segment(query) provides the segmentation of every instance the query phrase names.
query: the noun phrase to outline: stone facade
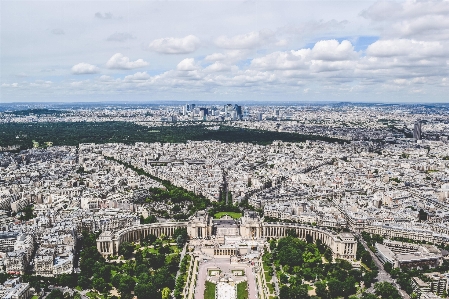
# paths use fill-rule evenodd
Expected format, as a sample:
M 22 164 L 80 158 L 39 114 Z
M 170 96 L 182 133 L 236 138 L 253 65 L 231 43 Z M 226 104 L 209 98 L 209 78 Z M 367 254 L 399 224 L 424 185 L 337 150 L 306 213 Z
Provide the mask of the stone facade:
M 243 239 L 250 240 L 285 237 L 289 231 L 294 231 L 297 236 L 302 239 L 311 238 L 312 241 L 319 239 L 331 249 L 335 258 L 340 258 L 352 260 L 356 258 L 357 242 L 353 235 L 349 233 L 342 233 L 338 234 L 325 228 L 300 224 L 282 223 L 265 223 L 253 212 L 246 212 L 244 216 L 238 220 L 227 218 L 219 220 L 214 220 L 209 217 L 206 212 L 200 211 L 187 222 L 168 222 L 133 226 L 116 232 L 104 231 L 97 240 L 97 247 L 100 253 L 105 256 L 110 255 L 117 255 L 120 242 L 136 242 L 150 234 L 171 236 L 177 228 L 186 228 L 188 235 L 191 239 L 204 239 L 212 237 L 240 236 Z

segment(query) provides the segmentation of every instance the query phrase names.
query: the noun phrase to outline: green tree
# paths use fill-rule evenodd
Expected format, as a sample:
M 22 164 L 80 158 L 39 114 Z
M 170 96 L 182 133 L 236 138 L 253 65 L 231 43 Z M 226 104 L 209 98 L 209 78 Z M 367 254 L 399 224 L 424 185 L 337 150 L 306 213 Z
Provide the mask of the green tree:
M 328 292 L 326 283 L 322 281 L 319 281 L 315 283 L 315 288 L 316 286 L 315 292 L 316 290 L 316 295 L 322 299 L 326 299 L 329 298 L 329 292 Z
M 391 283 L 385 282 L 379 282 L 374 285 L 375 293 L 378 297 L 379 296 L 384 299 L 400 299 L 401 297 L 398 291 Z
M 128 242 L 124 242 L 120 244 L 118 252 L 119 254 L 124 256 L 125 259 L 129 259 L 131 257 L 134 250 L 134 246 L 132 243 Z
M 368 293 L 364 292 L 361 297 L 361 299 L 378 299 L 380 298 L 375 295 L 376 294 Z
M 392 267 L 391 263 L 387 262 L 383 265 L 384 270 L 388 273 L 391 273 Z
M 163 299 L 169 299 L 171 291 L 168 287 L 164 287 L 166 288 L 163 288 L 161 292 L 162 298 Z
M 334 278 L 329 279 L 328 284 L 329 293 L 331 298 L 336 298 L 343 295 L 342 283 L 338 280 Z
M 157 293 L 157 289 L 155 288 L 153 284 L 149 283 L 143 284 L 140 283 L 136 285 L 135 290 L 135 295 L 136 295 L 138 299 L 151 299 L 156 297 L 155 294 Z
M 332 253 L 330 249 L 326 249 L 325 253 L 324 251 L 324 256 L 326 260 L 330 263 L 332 263 L 333 259 Z
M 122 275 L 120 278 L 120 283 L 119 281 L 118 289 L 123 297 L 124 294 L 130 294 L 130 292 L 134 289 L 135 283 L 135 281 L 131 276 L 127 275 Z

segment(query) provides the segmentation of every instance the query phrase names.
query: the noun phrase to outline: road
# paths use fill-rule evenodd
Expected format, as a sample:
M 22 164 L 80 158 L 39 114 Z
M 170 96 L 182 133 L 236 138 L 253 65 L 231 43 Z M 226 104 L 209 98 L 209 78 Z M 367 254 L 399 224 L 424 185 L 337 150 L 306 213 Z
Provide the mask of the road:
M 379 260 L 377 256 L 372 252 L 366 243 L 363 239 L 360 234 L 355 234 L 358 236 L 361 243 L 364 246 L 365 250 L 369 252 L 374 262 L 378 268 L 379 270 L 377 278 L 377 281 L 382 282 L 386 281 L 394 285 L 398 290 L 403 299 L 410 299 L 410 297 L 406 292 L 402 290 L 395 280 L 391 278 L 391 275 L 384 270 L 383 265 Z M 373 286 L 372 286 L 367 290 L 372 293 L 374 292 Z

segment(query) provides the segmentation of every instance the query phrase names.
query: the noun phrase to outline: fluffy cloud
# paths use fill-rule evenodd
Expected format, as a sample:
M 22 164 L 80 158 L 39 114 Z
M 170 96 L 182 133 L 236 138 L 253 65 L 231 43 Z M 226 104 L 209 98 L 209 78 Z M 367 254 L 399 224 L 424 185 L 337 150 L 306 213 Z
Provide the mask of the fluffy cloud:
M 233 69 L 237 69 L 237 67 L 233 66 L 235 67 L 217 61 L 217 62 L 214 63 L 210 65 L 204 69 L 207 72 L 221 72 L 230 71 Z
M 254 68 L 268 70 L 286 70 L 297 69 L 306 67 L 303 57 L 299 51 L 289 51 L 285 52 L 275 52 L 267 55 L 263 57 L 253 59 L 251 62 L 251 66 Z M 306 54 L 303 50 L 302 53 Z
M 106 64 L 107 67 L 111 69 L 133 69 L 148 66 L 149 64 L 142 59 L 139 59 L 135 61 L 130 61 L 130 59 L 122 54 L 120 53 L 116 53 L 110 58 Z
M 403 2 L 387 1 L 378 1 L 367 9 L 361 12 L 361 16 L 372 21 L 378 27 L 382 29 L 382 34 L 386 37 L 390 38 L 395 37 L 410 38 L 426 40 L 436 40 L 449 39 L 449 1 L 434 0 L 422 1 L 407 0 Z
M 124 32 L 116 32 L 108 37 L 107 40 L 108 41 L 123 42 L 127 40 L 134 39 L 136 38 L 132 35 L 132 34 Z
M 204 60 L 210 62 L 214 62 L 218 61 L 230 63 L 233 63 L 246 58 L 249 52 L 250 51 L 242 50 L 230 50 L 223 53 L 214 53 L 206 56 Z
M 312 57 L 317 60 L 335 61 L 346 60 L 351 60 L 357 58 L 357 54 L 354 50 L 354 48 L 350 41 L 344 40 L 340 43 L 336 40 L 324 40 L 316 43 L 312 50 Z
M 94 74 L 99 72 L 99 68 L 97 66 L 86 63 L 82 62 L 84 63 L 79 63 L 73 66 L 71 70 L 73 74 L 77 75 L 84 74 Z
M 367 51 L 367 55 L 375 57 L 384 57 L 403 56 L 407 58 L 430 58 L 439 57 L 447 55 L 447 49 L 439 42 L 433 42 L 419 41 L 407 39 L 396 39 L 394 40 L 379 40 L 368 46 Z
M 146 80 L 150 78 L 150 75 L 147 74 L 147 72 L 138 72 L 132 75 L 125 76 L 124 80 L 127 81 L 133 81 Z
M 262 57 L 256 58 L 251 61 L 251 67 L 258 69 L 269 70 L 297 70 L 310 68 L 313 71 L 323 71 L 338 70 L 339 66 L 342 69 L 347 69 L 349 64 L 344 61 L 354 61 L 357 59 L 358 55 L 349 41 L 345 40 L 340 43 L 335 40 L 324 40 L 316 43 L 312 49 L 303 49 L 296 51 L 275 52 Z
M 218 37 L 215 41 L 215 46 L 226 49 L 252 49 L 271 43 L 276 42 L 274 32 L 267 30 L 262 30 L 257 32 L 251 32 L 246 34 L 233 36 L 234 37 L 222 36 Z
M 180 71 L 192 71 L 198 69 L 198 67 L 196 64 L 194 59 L 192 58 L 187 58 L 183 60 L 177 65 L 177 70 Z
M 175 37 L 163 38 L 154 40 L 149 44 L 148 49 L 159 53 L 168 54 L 185 54 L 193 52 L 197 50 L 200 45 L 200 41 L 195 35 L 189 35 L 183 38 L 173 38 Z

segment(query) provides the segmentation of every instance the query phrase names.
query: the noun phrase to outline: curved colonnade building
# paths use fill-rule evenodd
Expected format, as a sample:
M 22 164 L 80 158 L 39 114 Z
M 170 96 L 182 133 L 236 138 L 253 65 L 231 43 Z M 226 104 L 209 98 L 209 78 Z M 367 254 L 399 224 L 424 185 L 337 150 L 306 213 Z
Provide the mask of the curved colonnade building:
M 137 242 L 151 234 L 159 237 L 163 235 L 171 237 L 177 228 L 186 228 L 189 238 L 194 239 L 206 239 L 213 238 L 218 244 L 226 237 L 239 237 L 243 240 L 252 240 L 261 243 L 265 242 L 269 238 L 278 238 L 286 236 L 293 231 L 301 239 L 309 239 L 314 242 L 319 239 L 332 250 L 334 258 L 341 258 L 350 260 L 355 259 L 357 248 L 357 241 L 351 233 L 339 233 L 323 228 L 308 225 L 289 223 L 270 223 L 262 222 L 255 212 L 246 212 L 244 216 L 238 220 L 231 219 L 230 217 L 225 217 L 221 219 L 213 219 L 207 215 L 205 211 L 200 211 L 187 222 L 170 222 L 156 223 L 133 226 L 114 232 L 106 231 L 101 234 L 97 240 L 97 248 L 100 253 L 105 256 L 118 254 L 118 248 L 122 242 Z

